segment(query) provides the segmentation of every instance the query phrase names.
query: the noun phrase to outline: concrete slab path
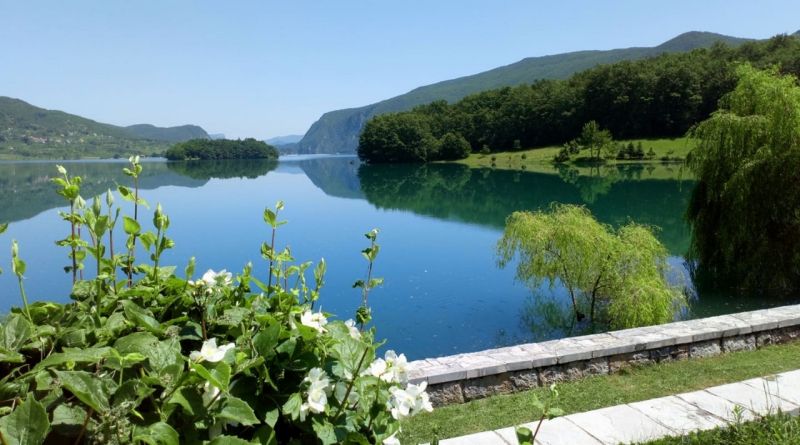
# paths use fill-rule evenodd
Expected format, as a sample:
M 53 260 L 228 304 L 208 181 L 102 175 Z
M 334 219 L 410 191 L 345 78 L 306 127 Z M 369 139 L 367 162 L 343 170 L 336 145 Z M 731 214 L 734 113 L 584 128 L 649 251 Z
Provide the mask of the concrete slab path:
M 685 435 L 691 431 L 712 429 L 718 426 L 723 426 L 739 417 L 744 420 L 751 420 L 759 416 L 775 412 L 779 409 L 796 415 L 800 412 L 800 369 L 762 378 L 752 379 L 737 383 L 723 385 L 699 391 L 568 415 L 543 422 L 536 439 L 536 445 L 613 445 L 643 442 L 671 435 Z M 440 445 L 518 445 L 513 427 L 442 440 Z M 537 422 L 521 425 L 535 430 Z

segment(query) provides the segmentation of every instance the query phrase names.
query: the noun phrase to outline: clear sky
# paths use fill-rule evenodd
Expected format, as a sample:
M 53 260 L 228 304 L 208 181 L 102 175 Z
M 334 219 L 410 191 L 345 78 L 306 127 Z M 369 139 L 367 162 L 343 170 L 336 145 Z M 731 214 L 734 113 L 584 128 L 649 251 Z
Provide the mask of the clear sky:
M 303 134 L 324 112 L 370 104 L 428 84 L 484 71 L 529 57 L 589 49 L 601 50 L 637 46 L 655 46 L 686 31 L 708 31 L 738 37 L 762 39 L 800 29 L 800 0 L 664 0 L 513 1 L 497 0 L 301 1 L 244 1 L 0 0 L 0 95 L 18 98 L 40 107 L 61 110 L 115 125 L 146 123 L 162 126 L 197 124 L 210 133 L 224 133 L 228 137 L 255 137 L 260 139 L 289 134 Z

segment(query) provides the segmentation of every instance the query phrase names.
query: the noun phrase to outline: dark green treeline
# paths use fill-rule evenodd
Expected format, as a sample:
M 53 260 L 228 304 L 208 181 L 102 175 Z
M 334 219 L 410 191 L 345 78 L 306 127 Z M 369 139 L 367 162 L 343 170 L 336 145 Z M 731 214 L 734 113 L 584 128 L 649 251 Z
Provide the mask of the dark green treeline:
M 253 159 L 272 158 L 277 159 L 279 155 L 277 148 L 252 138 L 241 140 L 235 140 L 221 139 L 217 140 L 205 139 L 194 139 L 176 144 L 166 151 L 165 157 L 170 160 L 198 159 L 202 160 L 219 159 Z
M 562 144 L 578 136 L 584 123 L 594 120 L 603 128 L 610 130 L 615 139 L 682 137 L 692 125 L 706 119 L 717 107 L 718 100 L 736 86 L 735 62 L 747 62 L 758 68 L 779 64 L 784 73 L 800 75 L 800 39 L 785 35 L 780 35 L 765 41 L 750 42 L 734 48 L 719 43 L 708 49 L 697 49 L 687 53 L 667 54 L 634 62 L 626 61 L 596 67 L 576 74 L 565 80 L 543 80 L 532 84 L 491 90 L 468 96 L 454 104 L 439 101 L 417 107 L 410 111 L 376 116 L 369 120 L 361 134 L 358 156 L 369 163 L 418 162 L 465 157 L 467 153 L 452 148 L 468 145 L 471 152 L 487 150 L 492 152 Z

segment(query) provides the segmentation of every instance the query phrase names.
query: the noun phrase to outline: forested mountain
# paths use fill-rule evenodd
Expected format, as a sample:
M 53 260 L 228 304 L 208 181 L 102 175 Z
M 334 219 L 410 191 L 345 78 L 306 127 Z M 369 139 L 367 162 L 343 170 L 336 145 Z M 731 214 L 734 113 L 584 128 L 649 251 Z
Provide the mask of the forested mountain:
M 124 128 L 130 132 L 145 138 L 170 142 L 181 142 L 192 139 L 203 138 L 210 138 L 209 134 L 199 126 L 193 125 L 187 125 L 172 127 L 158 127 L 148 124 L 139 124 L 126 127 Z
M 299 153 L 320 153 L 353 152 L 357 147 L 359 134 L 367 120 L 373 116 L 385 113 L 409 110 L 415 106 L 439 100 L 445 100 L 452 103 L 468 95 L 495 88 L 531 83 L 541 79 L 564 79 L 576 72 L 582 71 L 600 64 L 607 64 L 625 60 L 637 60 L 654 56 L 667 52 L 682 52 L 697 48 L 710 47 L 717 40 L 731 46 L 737 46 L 749 40 L 704 32 L 687 32 L 655 47 L 639 47 L 601 51 L 582 51 L 548 56 L 527 58 L 513 64 L 476 74 L 421 87 L 399 96 L 363 107 L 328 112 L 312 125 L 298 145 Z
M 768 40 L 748 42 L 733 48 L 722 43 L 684 53 L 666 53 L 647 59 L 604 64 L 575 74 L 566 80 L 541 80 L 534 83 L 489 90 L 468 96 L 453 104 L 439 101 L 417 107 L 410 111 L 384 114 L 370 119 L 362 132 L 358 152 L 361 159 L 370 162 L 420 162 L 454 158 L 453 140 L 469 146 L 456 152 L 464 158 L 470 151 L 492 152 L 563 144 L 578 137 L 584 124 L 594 121 L 618 139 L 667 138 L 683 136 L 691 126 L 707 118 L 717 108 L 719 99 L 736 87 L 736 64 L 746 62 L 758 68 L 779 64 L 782 72 L 800 75 L 800 39 L 782 34 Z
M 208 138 L 207 134 L 201 127 L 191 126 L 160 128 L 144 124 L 125 128 L 103 123 L 61 111 L 40 108 L 18 99 L 0 96 L 0 159 L 56 159 L 107 158 L 118 156 L 162 154 L 169 146 L 169 141 L 180 140 L 175 138 L 192 134 L 201 134 Z

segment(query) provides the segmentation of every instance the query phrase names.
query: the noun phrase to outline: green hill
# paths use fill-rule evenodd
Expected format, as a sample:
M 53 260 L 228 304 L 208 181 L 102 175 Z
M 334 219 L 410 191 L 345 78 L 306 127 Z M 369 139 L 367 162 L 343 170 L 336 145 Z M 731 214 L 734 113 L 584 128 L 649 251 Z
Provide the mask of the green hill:
M 130 126 L 124 128 L 128 131 L 144 138 L 149 139 L 171 142 L 181 142 L 193 139 L 209 139 L 210 135 L 205 130 L 198 126 L 194 125 L 186 125 L 166 128 L 158 127 L 148 124 L 139 124 Z
M 601 51 L 583 51 L 539 57 L 526 58 L 516 63 L 473 75 L 445 81 L 417 88 L 405 94 L 367 106 L 328 112 L 312 125 L 304 137 L 298 144 L 299 153 L 323 153 L 354 152 L 358 145 L 359 134 L 367 120 L 373 116 L 385 113 L 409 110 L 415 106 L 443 99 L 452 103 L 468 95 L 494 88 L 530 83 L 540 79 L 564 79 L 577 72 L 591 68 L 599 64 L 613 63 L 624 60 L 636 60 L 655 56 L 665 52 L 683 52 L 702 47 L 711 47 L 717 40 L 732 46 L 737 46 L 749 40 L 705 32 L 687 32 L 655 47 L 639 47 Z
M 125 157 L 136 154 L 141 155 L 161 154 L 175 141 L 188 140 L 194 133 L 205 135 L 196 137 L 209 137 L 202 128 L 189 125 L 180 127 L 160 128 L 145 124 L 125 128 L 103 123 L 61 111 L 40 108 L 18 99 L 0 96 L 0 159 L 71 159 Z

